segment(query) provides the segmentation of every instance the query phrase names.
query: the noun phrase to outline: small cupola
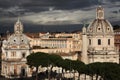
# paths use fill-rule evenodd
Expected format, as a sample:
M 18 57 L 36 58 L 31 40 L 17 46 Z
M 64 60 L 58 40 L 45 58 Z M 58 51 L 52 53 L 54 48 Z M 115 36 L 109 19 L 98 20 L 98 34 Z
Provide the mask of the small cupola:
M 18 17 L 18 19 L 14 26 L 14 30 L 15 34 L 19 34 L 23 33 L 23 25 L 19 19 Z
M 104 19 L 104 8 L 100 6 L 96 9 L 96 19 Z

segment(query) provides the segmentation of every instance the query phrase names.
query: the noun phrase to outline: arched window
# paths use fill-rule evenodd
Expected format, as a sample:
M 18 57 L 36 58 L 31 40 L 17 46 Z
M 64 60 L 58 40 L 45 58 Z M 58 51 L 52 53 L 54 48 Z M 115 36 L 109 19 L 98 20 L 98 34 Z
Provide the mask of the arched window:
M 108 39 L 108 45 L 110 45 L 110 39 Z
M 98 39 L 98 45 L 101 45 L 101 39 Z
M 91 39 L 89 39 L 89 45 L 91 45 Z
M 22 53 L 22 58 L 25 58 L 26 54 L 25 56 L 25 53 Z

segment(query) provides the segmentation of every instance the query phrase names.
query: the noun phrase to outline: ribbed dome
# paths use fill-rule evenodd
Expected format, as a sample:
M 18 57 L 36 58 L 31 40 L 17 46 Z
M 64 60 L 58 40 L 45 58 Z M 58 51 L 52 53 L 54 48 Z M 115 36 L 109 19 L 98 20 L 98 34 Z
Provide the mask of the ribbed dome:
M 105 34 L 113 33 L 113 29 L 110 23 L 108 23 L 110 22 L 104 19 L 95 19 L 88 27 L 87 32 L 90 33 L 95 33 L 95 34 L 99 33 L 100 35 L 100 33 Z
M 14 34 L 12 35 L 8 38 L 8 43 L 10 44 L 14 44 L 18 45 L 23 44 L 29 44 L 29 41 L 26 35 L 22 34 L 16 34 L 18 35 Z
M 104 7 L 103 9 L 100 5 L 96 10 L 96 19 L 88 26 L 87 31 L 89 34 L 113 34 L 113 30 L 112 26 L 109 21 L 108 22 L 105 18 L 104 20 Z

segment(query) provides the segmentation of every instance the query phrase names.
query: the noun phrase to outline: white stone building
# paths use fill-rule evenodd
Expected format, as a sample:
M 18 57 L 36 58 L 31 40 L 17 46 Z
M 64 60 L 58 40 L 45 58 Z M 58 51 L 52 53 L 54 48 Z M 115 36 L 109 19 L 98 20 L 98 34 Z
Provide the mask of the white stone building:
M 20 77 L 31 76 L 30 68 L 29 68 L 27 64 L 26 66 L 26 56 L 30 55 L 30 47 L 29 40 L 27 36 L 23 34 L 23 25 L 19 20 L 18 18 L 18 21 L 15 23 L 14 28 L 14 32 L 10 37 L 9 35 L 8 39 L 3 41 L 2 50 L 2 68 L 1 75 L 3 75 L 3 76 L 12 78 L 13 77 Z
M 119 63 L 119 55 L 117 50 L 114 45 L 114 32 L 112 26 L 109 21 L 104 18 L 104 10 L 100 5 L 96 10 L 96 19 L 93 21 L 92 22 L 87 28 L 85 27 L 83 27 L 82 42 L 83 40 L 82 44 L 83 42 L 82 47 L 82 57 L 81 57 L 82 59 L 81 60 L 86 63 L 101 62 L 114 62 Z
M 32 51 L 35 52 L 41 52 L 52 53 L 62 55 L 68 55 L 66 54 L 70 55 L 73 55 L 73 53 L 80 52 L 81 50 L 82 39 L 81 38 L 81 33 L 58 33 L 60 34 L 56 33 L 52 34 L 48 33 L 44 34 L 40 33 L 40 36 L 37 38 L 32 38 L 30 43 L 31 45 L 31 47 L 33 47 Z

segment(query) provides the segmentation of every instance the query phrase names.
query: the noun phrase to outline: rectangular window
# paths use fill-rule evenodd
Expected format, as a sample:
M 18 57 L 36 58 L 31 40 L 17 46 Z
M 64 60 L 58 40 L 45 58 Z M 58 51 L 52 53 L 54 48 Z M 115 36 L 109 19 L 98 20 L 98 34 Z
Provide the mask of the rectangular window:
M 110 45 L 110 39 L 108 39 L 108 45 Z
M 16 52 L 12 51 L 14 52 L 11 52 L 11 57 L 16 57 Z
M 98 45 L 101 45 L 101 39 L 98 39 Z

